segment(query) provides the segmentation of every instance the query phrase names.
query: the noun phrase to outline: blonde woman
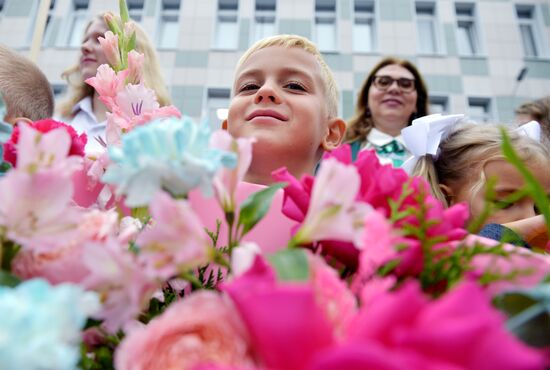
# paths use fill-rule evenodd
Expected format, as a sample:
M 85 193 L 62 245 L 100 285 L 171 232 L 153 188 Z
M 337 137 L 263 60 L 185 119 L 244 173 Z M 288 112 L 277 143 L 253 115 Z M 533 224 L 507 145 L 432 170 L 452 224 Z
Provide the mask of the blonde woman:
M 99 99 L 98 95 L 92 87 L 84 82 L 88 78 L 95 76 L 98 67 L 102 64 L 106 64 L 107 60 L 101 48 L 98 38 L 103 36 L 109 30 L 102 14 L 94 17 L 86 27 L 81 47 L 79 60 L 77 64 L 63 72 L 62 77 L 67 80 L 70 90 L 68 99 L 60 104 L 58 108 L 58 114 L 61 120 L 71 125 L 80 133 L 85 132 L 88 136 L 88 143 L 86 148 L 87 152 L 101 150 L 101 142 L 104 138 L 107 109 Z M 145 55 L 143 74 L 145 85 L 155 91 L 160 106 L 170 105 L 171 101 L 164 83 L 157 55 L 148 36 L 139 25 L 135 24 L 136 36 L 136 50 Z

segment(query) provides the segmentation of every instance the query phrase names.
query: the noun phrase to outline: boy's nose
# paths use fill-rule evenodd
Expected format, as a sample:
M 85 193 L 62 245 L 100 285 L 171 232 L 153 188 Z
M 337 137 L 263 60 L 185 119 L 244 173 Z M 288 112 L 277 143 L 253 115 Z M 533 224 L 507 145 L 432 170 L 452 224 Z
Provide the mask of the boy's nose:
M 255 102 L 257 104 L 261 102 L 270 102 L 278 104 L 279 102 L 279 98 L 278 94 L 275 88 L 270 84 L 266 83 L 260 87 L 256 93 Z

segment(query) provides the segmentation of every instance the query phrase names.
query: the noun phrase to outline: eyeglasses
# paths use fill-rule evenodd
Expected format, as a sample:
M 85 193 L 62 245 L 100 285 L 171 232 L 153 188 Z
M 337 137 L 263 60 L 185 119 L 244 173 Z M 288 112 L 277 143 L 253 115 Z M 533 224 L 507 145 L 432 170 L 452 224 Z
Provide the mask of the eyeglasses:
M 403 92 L 407 93 L 411 92 L 415 90 L 415 80 L 407 78 L 401 78 L 395 79 L 389 76 L 374 76 L 373 83 L 376 88 L 382 91 L 387 90 L 396 81 L 398 86 Z

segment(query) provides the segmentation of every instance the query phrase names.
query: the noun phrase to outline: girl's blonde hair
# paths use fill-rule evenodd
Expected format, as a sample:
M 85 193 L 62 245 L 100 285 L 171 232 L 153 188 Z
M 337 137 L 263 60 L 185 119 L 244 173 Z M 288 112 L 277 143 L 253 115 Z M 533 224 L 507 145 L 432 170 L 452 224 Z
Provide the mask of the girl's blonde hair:
M 237 64 L 235 71 L 239 69 L 245 61 L 249 59 L 252 54 L 260 50 L 268 47 L 277 46 L 288 48 L 299 48 L 313 55 L 319 64 L 327 102 L 327 111 L 330 118 L 336 117 L 338 113 L 338 103 L 339 97 L 338 88 L 333 75 L 330 69 L 324 60 L 316 45 L 308 39 L 303 36 L 283 34 L 264 38 L 255 43 L 242 55 Z
M 155 91 L 158 102 L 162 106 L 171 104 L 171 100 L 164 82 L 158 57 L 151 41 L 144 30 L 136 23 L 131 21 L 135 25 L 136 39 L 136 50 L 144 55 L 143 80 L 146 86 Z M 84 82 L 80 73 L 80 64 L 78 63 L 63 72 L 61 77 L 66 80 L 70 88 L 70 96 L 59 105 L 59 114 L 64 117 L 69 117 L 73 115 L 73 107 L 81 100 L 86 97 L 94 95 L 94 89 L 89 85 Z M 104 21 L 103 14 L 99 14 L 92 19 L 86 26 L 85 33 L 92 23 L 97 20 Z
M 472 196 L 482 189 L 486 181 L 483 169 L 489 161 L 505 159 L 502 150 L 502 130 L 505 130 L 514 149 L 522 161 L 529 163 L 538 163 L 550 160 L 550 152 L 540 143 L 506 126 L 495 124 L 485 124 L 463 123 L 456 126 L 440 144 L 437 158 L 427 155 L 420 158 L 413 171 L 412 175 L 424 177 L 428 182 L 433 195 L 448 206 L 449 201 L 441 189 L 440 185 L 460 184 L 473 176 L 478 176 L 478 180 L 471 191 Z

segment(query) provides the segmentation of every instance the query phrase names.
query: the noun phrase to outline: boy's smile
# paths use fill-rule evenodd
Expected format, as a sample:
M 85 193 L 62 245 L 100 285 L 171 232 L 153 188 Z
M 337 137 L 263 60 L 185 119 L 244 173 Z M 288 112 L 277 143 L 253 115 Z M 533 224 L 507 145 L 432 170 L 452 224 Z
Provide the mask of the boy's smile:
M 285 115 L 280 113 L 275 110 L 269 109 L 259 109 L 254 111 L 246 117 L 246 121 L 252 121 L 255 123 L 268 122 L 266 123 L 275 122 L 288 121 L 288 117 Z

